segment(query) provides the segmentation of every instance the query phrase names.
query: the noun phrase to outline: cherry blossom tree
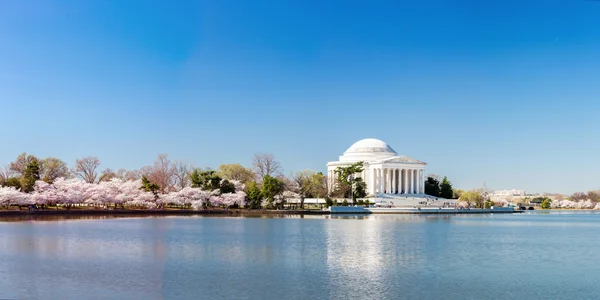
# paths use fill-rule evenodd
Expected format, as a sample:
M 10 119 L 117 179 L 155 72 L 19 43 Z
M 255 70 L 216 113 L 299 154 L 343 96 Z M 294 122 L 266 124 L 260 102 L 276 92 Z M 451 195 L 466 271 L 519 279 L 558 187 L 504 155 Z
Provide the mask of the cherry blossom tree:
M 30 205 L 29 199 L 30 201 L 30 194 L 24 193 L 13 187 L 0 187 L 0 206 L 4 206 L 8 208 L 11 205 Z

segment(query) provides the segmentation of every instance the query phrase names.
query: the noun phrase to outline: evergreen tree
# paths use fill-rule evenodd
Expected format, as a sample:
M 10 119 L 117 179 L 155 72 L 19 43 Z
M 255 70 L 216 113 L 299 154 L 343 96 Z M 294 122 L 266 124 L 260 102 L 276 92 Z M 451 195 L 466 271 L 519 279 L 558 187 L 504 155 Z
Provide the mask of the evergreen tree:
M 436 197 L 440 197 L 440 189 L 439 182 L 436 178 L 429 176 L 428 176 L 426 181 L 425 182 L 425 194 Z
M 449 180 L 448 180 L 446 176 L 445 175 L 440 185 L 440 192 L 439 196 L 443 198 L 450 199 L 452 199 L 454 195 L 453 189 L 451 184 Z
M 339 167 L 334 171 L 337 176 L 337 184 L 335 188 L 335 193 L 345 198 L 352 198 L 352 204 L 355 205 L 357 196 L 362 198 L 366 196 L 366 185 L 362 179 L 362 178 L 355 176 L 356 173 L 360 173 L 364 170 L 362 160 L 346 167 Z
M 158 193 L 160 189 L 160 186 L 156 184 L 151 182 L 143 175 L 141 181 L 142 179 L 142 186 L 139 188 L 142 190 L 149 191 L 147 192 L 152 192 L 155 197 L 155 200 L 158 200 Z
M 198 169 L 195 169 L 190 176 L 191 185 L 195 188 L 201 188 L 202 190 L 211 191 L 221 188 L 221 178 L 217 175 L 216 171 L 202 171 Z
M 262 195 L 267 199 L 269 204 L 269 208 L 272 208 L 275 196 L 282 194 L 284 190 L 284 182 L 276 178 L 266 174 L 263 178 L 262 189 Z
M 359 177 L 360 178 L 356 178 L 354 185 L 353 203 L 354 203 L 356 198 L 363 198 L 367 196 L 367 186 L 363 179 Z
M 227 193 L 235 193 L 235 185 L 229 181 L 227 180 L 223 180 L 221 183 L 219 188 L 222 194 Z
M 32 192 L 34 189 L 35 182 L 40 179 L 40 167 L 39 162 L 37 158 L 33 157 L 27 164 L 24 172 L 21 178 L 20 183 L 23 192 L 28 193 Z

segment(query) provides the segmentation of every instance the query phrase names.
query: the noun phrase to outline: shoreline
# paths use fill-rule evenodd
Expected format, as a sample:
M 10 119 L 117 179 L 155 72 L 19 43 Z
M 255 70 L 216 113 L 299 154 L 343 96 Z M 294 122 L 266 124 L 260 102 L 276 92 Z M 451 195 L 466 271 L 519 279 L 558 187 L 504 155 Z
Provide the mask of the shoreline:
M 22 210 L 0 210 L 0 218 L 5 217 L 19 217 L 62 216 L 112 216 L 116 217 L 135 216 L 192 216 L 196 215 L 219 216 L 247 216 L 292 215 L 343 215 L 356 214 L 360 215 L 381 214 L 468 214 L 494 213 L 492 211 L 483 210 L 431 210 L 427 209 L 419 210 L 415 210 L 408 208 L 401 208 L 388 211 L 380 210 L 371 212 L 361 211 L 342 211 L 332 212 L 328 210 L 258 210 L 234 209 L 180 210 L 172 209 L 150 210 L 123 210 L 119 209 L 115 210 L 85 209 L 65 210 L 40 210 L 36 211 Z M 550 210 L 536 210 L 539 211 L 595 211 L 592 209 L 552 209 Z M 504 211 L 495 213 L 523 213 L 527 211 L 516 210 L 513 212 Z
M 114 216 L 126 215 L 169 216 L 200 215 L 229 215 L 233 216 L 248 215 L 329 215 L 330 211 L 312 210 L 242 210 L 234 209 L 226 210 L 222 209 L 202 210 L 165 210 L 160 210 L 40 210 L 36 211 L 20 210 L 0 210 L 0 217 L 7 216 L 44 216 L 67 215 L 83 215 Z

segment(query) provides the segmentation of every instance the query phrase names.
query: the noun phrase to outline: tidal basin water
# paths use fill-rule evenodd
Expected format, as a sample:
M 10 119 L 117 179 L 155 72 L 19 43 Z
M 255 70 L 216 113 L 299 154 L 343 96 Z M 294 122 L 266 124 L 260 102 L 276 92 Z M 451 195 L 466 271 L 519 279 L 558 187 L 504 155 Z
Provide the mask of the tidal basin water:
M 7 218 L 0 220 L 0 299 L 592 299 L 600 296 L 600 265 L 597 260 L 600 249 L 600 214 L 588 211 L 563 211 L 517 214 L 442 216 L 412 215 L 330 216 L 297 216 L 281 218 L 171 217 L 66 219 L 57 217 L 26 220 Z

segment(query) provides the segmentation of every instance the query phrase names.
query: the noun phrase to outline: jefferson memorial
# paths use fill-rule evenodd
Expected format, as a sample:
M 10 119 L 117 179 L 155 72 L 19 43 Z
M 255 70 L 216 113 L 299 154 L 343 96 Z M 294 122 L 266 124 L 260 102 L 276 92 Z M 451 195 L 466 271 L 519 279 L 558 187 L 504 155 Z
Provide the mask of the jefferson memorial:
M 328 162 L 327 166 L 328 184 L 330 193 L 335 185 L 335 179 L 336 175 L 334 172 L 337 167 L 345 167 L 357 162 L 362 161 L 364 171 L 359 175 L 367 185 L 367 193 L 371 196 L 376 196 L 380 194 L 402 194 L 407 195 L 424 194 L 425 170 L 426 163 L 406 156 L 400 156 L 386 143 L 380 140 L 371 138 L 366 138 L 355 143 L 340 156 L 338 161 Z

